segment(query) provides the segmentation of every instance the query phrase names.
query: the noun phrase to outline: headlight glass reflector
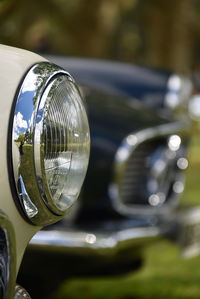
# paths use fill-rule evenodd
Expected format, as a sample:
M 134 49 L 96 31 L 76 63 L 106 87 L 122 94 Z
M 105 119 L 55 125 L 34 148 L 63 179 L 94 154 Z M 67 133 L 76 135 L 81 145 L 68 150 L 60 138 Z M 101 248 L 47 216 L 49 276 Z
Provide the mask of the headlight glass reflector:
M 89 141 L 87 117 L 79 94 L 73 82 L 67 80 L 66 76 L 60 76 L 52 81 L 46 89 L 42 97 L 37 114 L 35 130 L 35 158 L 36 170 L 38 178 L 42 178 L 45 194 L 49 195 L 53 202 L 48 202 L 51 208 L 55 205 L 59 210 L 66 210 L 78 196 L 80 191 L 80 187 L 84 179 L 88 161 L 88 145 Z

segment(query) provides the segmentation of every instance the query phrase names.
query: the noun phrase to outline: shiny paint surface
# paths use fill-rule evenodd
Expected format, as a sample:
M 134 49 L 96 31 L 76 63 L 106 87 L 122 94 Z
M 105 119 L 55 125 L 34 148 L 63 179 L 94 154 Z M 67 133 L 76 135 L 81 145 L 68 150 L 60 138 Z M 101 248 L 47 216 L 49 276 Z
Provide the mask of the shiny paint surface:
M 168 92 L 168 87 L 167 83 L 171 72 L 165 71 L 160 71 L 155 69 L 137 66 L 132 64 L 109 61 L 90 59 L 69 58 L 52 56 L 47 56 L 49 60 L 54 61 L 59 65 L 67 69 L 71 72 L 78 82 L 82 84 L 103 92 L 114 95 L 118 97 L 134 98 L 143 102 L 146 106 L 155 107 L 162 107 L 167 90 Z

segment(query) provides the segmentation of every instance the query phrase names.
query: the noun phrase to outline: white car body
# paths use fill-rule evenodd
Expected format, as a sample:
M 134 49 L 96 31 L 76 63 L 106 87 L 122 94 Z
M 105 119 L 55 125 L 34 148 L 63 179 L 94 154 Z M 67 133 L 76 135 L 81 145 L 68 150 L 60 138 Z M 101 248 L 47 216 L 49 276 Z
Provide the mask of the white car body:
M 32 65 L 39 62 L 46 61 L 44 58 L 28 51 L 1 45 L 0 46 L 0 64 L 1 68 L 0 77 L 1 102 L 0 121 L 1 125 L 0 136 L 0 168 L 2 171 L 0 178 L 1 194 L 1 200 L 0 207 L 8 217 L 14 227 L 16 242 L 16 249 L 17 269 L 18 271 L 25 248 L 32 237 L 41 227 L 34 226 L 30 224 L 23 219 L 14 203 L 9 184 L 9 179 L 7 165 L 7 141 L 10 113 L 12 107 L 13 101 L 20 83 L 25 74 Z

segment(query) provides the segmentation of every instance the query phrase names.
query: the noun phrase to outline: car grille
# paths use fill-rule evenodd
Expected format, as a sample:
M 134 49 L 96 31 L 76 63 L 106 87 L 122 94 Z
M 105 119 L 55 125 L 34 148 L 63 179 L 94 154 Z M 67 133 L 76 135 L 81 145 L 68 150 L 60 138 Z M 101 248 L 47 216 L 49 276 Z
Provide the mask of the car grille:
M 134 150 L 126 164 L 124 174 L 120 184 L 119 189 L 121 201 L 125 204 L 146 204 L 148 195 L 147 188 L 148 181 L 149 177 L 149 173 L 148 160 L 150 156 L 157 146 L 163 142 L 159 140 L 154 140 L 152 141 L 148 141 L 141 144 Z

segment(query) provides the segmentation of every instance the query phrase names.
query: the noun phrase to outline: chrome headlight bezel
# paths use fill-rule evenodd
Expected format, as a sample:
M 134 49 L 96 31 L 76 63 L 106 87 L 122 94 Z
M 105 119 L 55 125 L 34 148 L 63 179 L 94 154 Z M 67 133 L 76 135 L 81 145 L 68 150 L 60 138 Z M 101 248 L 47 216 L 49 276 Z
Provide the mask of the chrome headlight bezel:
M 12 137 L 9 146 L 9 150 L 10 154 L 8 158 L 11 162 L 11 168 L 13 173 L 11 175 L 14 179 L 14 190 L 17 206 L 23 211 L 23 215 L 33 224 L 38 225 L 46 225 L 54 222 L 63 217 L 73 204 L 75 200 L 74 198 L 65 204 L 65 208 L 58 207 L 53 200 L 48 189 L 44 168 L 44 164 L 42 160 L 43 156 L 41 148 L 41 130 L 38 119 L 42 117 L 40 112 L 44 113 L 45 94 L 46 91 L 46 98 L 49 96 L 47 92 L 50 86 L 55 85 L 60 81 L 64 80 L 73 87 L 76 96 L 75 100 L 78 101 L 81 108 L 81 112 L 84 119 L 84 123 L 87 133 L 84 140 L 84 149 L 86 154 L 85 171 L 86 171 L 89 155 L 89 128 L 85 109 L 78 89 L 72 77 L 66 71 L 55 65 L 48 62 L 41 62 L 36 64 L 28 71 L 23 80 L 12 109 L 11 118 L 10 134 Z M 22 160 L 19 151 L 23 151 L 23 142 L 19 142 L 19 128 L 20 126 L 29 133 L 27 145 L 29 147 L 30 157 L 28 157 L 28 164 L 24 164 L 22 169 Z M 80 180 L 80 187 L 84 179 L 85 174 L 83 174 Z M 26 177 L 28 172 L 31 173 L 27 183 Z

